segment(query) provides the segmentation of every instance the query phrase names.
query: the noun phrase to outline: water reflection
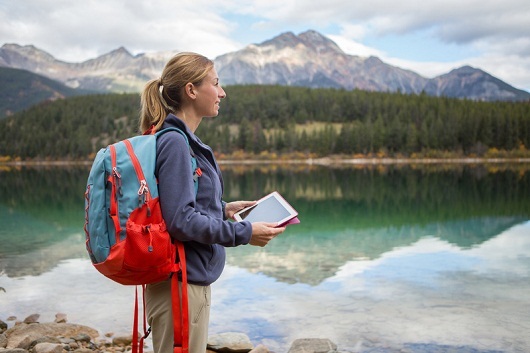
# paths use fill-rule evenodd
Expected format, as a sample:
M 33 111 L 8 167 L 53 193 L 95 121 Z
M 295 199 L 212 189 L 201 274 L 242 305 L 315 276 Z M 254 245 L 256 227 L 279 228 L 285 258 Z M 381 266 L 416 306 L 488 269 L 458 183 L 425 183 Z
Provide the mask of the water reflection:
M 373 259 L 394 248 L 409 245 L 426 235 L 443 239 L 462 248 L 472 247 L 485 241 L 516 224 L 530 218 L 530 200 L 524 196 L 530 194 L 530 173 L 521 165 L 497 165 L 490 171 L 484 166 L 438 166 L 434 168 L 395 167 L 336 168 L 307 166 L 281 168 L 277 166 L 264 165 L 249 167 L 222 167 L 226 182 L 225 199 L 255 199 L 270 191 L 278 190 L 299 210 L 302 223 L 292 227 L 271 245 L 258 253 L 252 248 L 242 247 L 229 252 L 228 262 L 255 271 L 261 271 L 289 283 L 302 282 L 316 284 L 329 277 L 348 260 Z M 88 167 L 26 168 L 1 172 L 0 197 L 0 262 L 4 262 L 3 271 L 11 276 L 29 273 L 38 274 L 53 267 L 61 259 L 84 256 L 84 245 L 78 248 L 73 245 L 82 237 L 84 191 Z M 55 251 L 58 255 L 40 258 L 34 253 Z M 31 264 L 33 258 L 38 264 Z
M 285 284 L 261 273 L 255 274 L 232 265 L 216 287 L 216 294 L 221 296 L 216 307 L 216 329 L 250 326 L 250 330 L 258 337 L 262 326 L 273 336 L 263 340 L 281 339 L 275 346 L 284 346 L 296 338 L 309 337 L 328 337 L 341 344 L 341 348 L 354 351 L 376 347 L 390 347 L 412 352 L 525 352 L 530 350 L 530 313 L 526 309 L 530 303 L 530 222 L 523 222 L 472 248 L 461 248 L 438 238 L 426 236 L 409 245 L 396 248 L 381 254 L 379 258 L 350 260 L 343 264 L 334 275 L 313 286 L 301 283 Z M 233 288 L 240 288 L 234 299 Z M 420 345 L 418 350 L 411 350 L 413 345 Z
M 262 273 L 255 273 L 235 265 L 228 265 L 221 279 L 214 285 L 211 324 L 211 333 L 234 331 L 247 333 L 255 344 L 262 343 L 277 353 L 286 352 L 292 341 L 298 338 L 317 337 L 330 338 L 344 351 L 360 351 L 382 347 L 413 352 L 436 351 L 435 346 L 446 346 L 444 352 L 526 352 L 530 350 L 530 313 L 526 309 L 530 304 L 530 222 L 523 222 L 476 246 L 464 249 L 435 237 L 425 236 L 410 245 L 396 248 L 382 254 L 376 259 L 348 260 L 330 277 L 316 285 L 283 282 Z M 34 312 L 42 313 L 42 320 L 52 320 L 56 312 L 66 312 L 71 321 L 99 328 L 104 332 L 126 333 L 130 331 L 133 296 L 133 288 L 115 284 L 94 271 L 87 259 L 63 260 L 53 269 L 39 276 L 24 276 L 17 278 L 0 277 L 0 285 L 7 289 L 0 296 L 2 315 L 16 315 L 20 318 Z M 79 303 L 91 302 L 91 314 Z M 119 301 L 102 298 L 102 290 L 111 298 L 123 298 Z M 424 347 L 416 351 L 410 347 Z
M 337 168 L 301 166 L 293 169 L 263 166 L 246 169 L 224 167 L 226 199 L 252 199 L 277 189 L 299 210 L 302 223 L 291 227 L 266 248 L 244 247 L 229 249 L 227 270 L 214 286 L 211 332 L 241 331 L 248 334 L 255 343 L 262 343 L 279 353 L 285 352 L 295 338 L 328 337 L 343 350 L 358 351 L 388 347 L 414 352 L 433 350 L 422 345 L 445 345 L 464 348 L 464 352 L 530 352 L 530 296 L 530 198 L 530 174 L 525 166 L 512 167 L 461 166 L 428 168 L 403 167 Z M 0 284 L 7 292 L 0 292 L 1 314 L 23 316 L 36 312 L 51 322 L 56 312 L 66 312 L 71 320 L 107 331 L 129 332 L 133 290 L 109 281 L 91 267 L 84 248 L 83 219 L 83 195 L 88 168 L 34 168 L 0 172 Z M 119 301 L 101 299 L 102 289 L 111 297 L 130 298 Z M 90 316 L 80 302 L 92 302 Z
M 286 344 L 297 338 L 308 337 L 327 337 L 354 351 L 363 347 L 385 346 L 401 349 L 412 343 L 430 343 L 431 347 L 414 352 L 443 351 L 459 352 L 455 347 L 461 347 L 464 352 L 489 352 L 494 350 L 504 352 L 527 352 L 530 348 L 530 312 L 526 309 L 530 303 L 528 295 L 530 291 L 530 223 L 526 222 L 515 226 L 479 245 L 464 249 L 440 239 L 426 236 L 407 246 L 399 247 L 381 254 L 379 258 L 351 260 L 343 264 L 334 275 L 314 286 L 300 283 L 288 285 L 262 274 L 253 275 L 232 265 L 216 288 L 222 295 L 217 309 L 221 324 L 235 327 L 255 322 L 251 332 L 260 332 L 260 326 L 266 327 L 268 334 Z M 243 296 L 245 300 L 234 299 L 239 303 L 234 314 L 233 299 Z M 436 344 L 451 345 L 445 350 L 436 350 Z M 245 287 L 237 287 L 241 283 L 245 283 Z
M 445 241 L 457 248 L 464 249 L 469 247 L 469 234 L 478 239 L 488 239 L 524 220 L 519 217 L 501 217 L 499 218 L 481 218 L 458 222 L 438 223 L 422 226 L 383 227 L 358 230 L 347 228 L 330 232 L 316 231 L 311 232 L 298 228 L 294 228 L 287 233 L 275 239 L 268 247 L 258 250 L 247 247 L 241 247 L 228 250 L 228 263 L 246 268 L 255 273 L 260 272 L 277 279 L 289 283 L 304 283 L 315 285 L 334 275 L 344 264 L 354 260 L 356 264 L 361 261 L 378 259 L 385 253 L 414 244 L 426 236 Z M 448 239 L 463 239 L 460 241 L 453 242 Z

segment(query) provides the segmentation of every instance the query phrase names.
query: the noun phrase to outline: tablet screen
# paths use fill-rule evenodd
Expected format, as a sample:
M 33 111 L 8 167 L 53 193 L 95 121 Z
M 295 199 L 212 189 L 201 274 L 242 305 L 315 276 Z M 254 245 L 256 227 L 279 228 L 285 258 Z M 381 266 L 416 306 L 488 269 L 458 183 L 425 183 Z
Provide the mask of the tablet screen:
M 272 222 L 280 224 L 287 221 L 297 215 L 296 211 L 291 207 L 275 192 L 262 199 L 255 205 L 238 213 L 236 219 L 239 220 L 244 220 L 252 222 L 264 221 L 265 222 Z

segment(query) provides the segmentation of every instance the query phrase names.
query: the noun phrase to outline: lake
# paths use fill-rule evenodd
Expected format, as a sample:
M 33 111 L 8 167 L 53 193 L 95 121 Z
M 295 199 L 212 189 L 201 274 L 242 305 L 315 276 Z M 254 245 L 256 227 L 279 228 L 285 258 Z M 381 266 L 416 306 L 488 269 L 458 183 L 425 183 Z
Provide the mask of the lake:
M 530 352 L 530 164 L 492 164 L 378 165 L 321 166 L 313 165 L 222 165 L 226 200 L 255 199 L 276 189 L 299 211 L 301 224 L 291 226 L 265 248 L 246 246 L 228 249 L 226 271 L 213 286 L 210 334 L 234 331 L 247 334 L 255 345 L 261 344 L 278 353 L 285 353 L 296 338 L 330 338 L 342 352 Z M 134 287 L 118 285 L 99 274 L 92 266 L 85 251 L 83 227 L 84 213 L 83 195 L 89 166 L 65 167 L 28 167 L 0 169 L 0 288 L 0 319 L 4 321 L 12 314 L 21 320 L 33 313 L 40 313 L 42 322 L 53 321 L 57 312 L 67 313 L 69 322 L 93 326 L 101 332 L 131 333 Z

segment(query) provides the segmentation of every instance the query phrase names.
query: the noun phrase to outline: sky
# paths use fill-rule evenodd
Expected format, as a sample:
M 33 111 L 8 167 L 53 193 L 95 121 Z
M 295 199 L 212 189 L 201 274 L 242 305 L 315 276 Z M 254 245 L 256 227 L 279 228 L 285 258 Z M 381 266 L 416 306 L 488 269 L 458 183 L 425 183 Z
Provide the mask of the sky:
M 133 54 L 167 51 L 194 51 L 214 59 L 220 55 L 239 50 L 250 44 L 257 44 L 286 32 L 297 34 L 313 29 L 333 40 L 348 54 L 364 57 L 376 56 L 388 64 L 413 71 L 427 78 L 431 78 L 465 65 L 481 69 L 517 88 L 530 91 L 530 0 L 369 0 L 225 0 L 216 2 L 203 0 L 0 0 L 0 45 L 11 43 L 22 45 L 33 45 L 60 60 L 68 62 L 80 62 L 100 56 L 120 47 L 124 47 Z

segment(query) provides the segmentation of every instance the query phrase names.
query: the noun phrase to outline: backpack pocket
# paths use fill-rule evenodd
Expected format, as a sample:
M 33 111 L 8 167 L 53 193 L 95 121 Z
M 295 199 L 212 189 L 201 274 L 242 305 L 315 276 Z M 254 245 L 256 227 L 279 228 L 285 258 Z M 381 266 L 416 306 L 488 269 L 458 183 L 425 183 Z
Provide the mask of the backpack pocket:
M 132 212 L 126 224 L 126 231 L 127 235 L 125 240 L 123 266 L 125 271 L 133 271 L 138 274 L 141 272 L 146 284 L 166 279 L 175 266 L 176 254 L 175 247 L 167 230 L 166 225 L 162 217 L 158 198 L 155 198 Z

